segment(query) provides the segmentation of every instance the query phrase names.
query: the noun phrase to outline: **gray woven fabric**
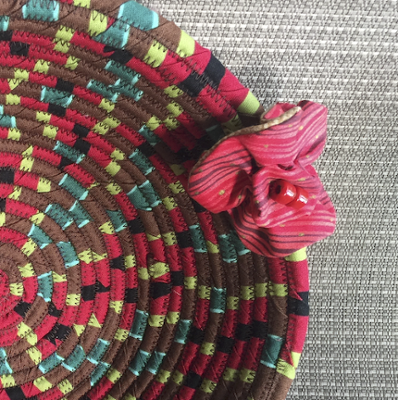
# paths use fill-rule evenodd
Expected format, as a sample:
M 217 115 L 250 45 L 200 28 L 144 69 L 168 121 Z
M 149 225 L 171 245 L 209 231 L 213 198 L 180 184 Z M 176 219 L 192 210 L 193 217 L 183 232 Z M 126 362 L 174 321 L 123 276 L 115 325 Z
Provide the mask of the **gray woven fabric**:
M 333 237 L 311 247 L 309 252 L 311 287 L 310 301 L 311 313 L 308 337 L 296 378 L 289 395 L 289 400 L 352 399 L 398 399 L 398 274 L 397 269 L 398 205 L 398 51 L 397 36 L 398 20 L 397 1 L 332 1 L 301 1 L 275 0 L 255 2 L 250 0 L 204 0 L 180 2 L 165 0 L 141 1 L 174 21 L 202 44 L 207 47 L 249 87 L 265 106 L 278 101 L 297 101 L 305 99 L 321 102 L 329 108 L 329 138 L 325 151 L 316 165 L 321 178 L 335 205 L 338 217 L 337 231 Z

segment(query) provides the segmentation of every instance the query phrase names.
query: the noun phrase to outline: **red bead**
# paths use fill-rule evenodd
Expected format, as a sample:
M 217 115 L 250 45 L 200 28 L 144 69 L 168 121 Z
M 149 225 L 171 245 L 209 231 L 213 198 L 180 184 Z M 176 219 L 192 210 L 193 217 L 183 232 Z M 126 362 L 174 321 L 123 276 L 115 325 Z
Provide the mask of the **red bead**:
M 298 210 L 302 208 L 307 204 L 309 197 L 309 193 L 304 189 L 298 186 L 295 186 L 296 190 L 296 195 L 295 199 L 291 202 L 287 204 L 287 206 L 292 207 Z
M 295 209 L 298 210 L 304 207 L 308 202 L 309 197 L 309 193 L 304 189 L 298 186 L 294 185 L 282 179 L 271 182 L 269 194 L 272 199 L 281 204 L 286 205 Z
M 296 197 L 296 187 L 292 184 L 284 180 L 277 180 L 272 182 L 270 186 L 270 191 L 269 193 L 271 198 L 277 202 L 285 205 L 290 203 L 294 201 Z

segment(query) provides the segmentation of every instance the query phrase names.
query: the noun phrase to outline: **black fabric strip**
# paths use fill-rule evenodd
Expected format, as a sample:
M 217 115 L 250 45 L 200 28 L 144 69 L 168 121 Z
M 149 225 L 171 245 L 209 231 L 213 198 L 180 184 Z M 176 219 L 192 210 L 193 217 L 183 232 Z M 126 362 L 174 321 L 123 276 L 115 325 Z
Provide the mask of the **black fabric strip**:
M 236 338 L 241 341 L 245 341 L 245 342 L 249 340 L 251 336 L 252 332 L 252 327 L 253 326 L 240 323 L 239 323 L 236 330 Z
M 171 286 L 169 283 L 159 282 L 152 282 L 150 287 L 151 297 L 154 299 L 170 294 L 171 290 Z
M 9 388 L 5 388 L 5 391 L 10 400 L 23 400 L 27 399 L 21 388 L 18 386 L 14 386 L 16 387 Z
M 91 301 L 95 299 L 95 293 L 96 285 L 94 284 L 92 285 L 82 286 L 81 289 L 81 295 L 83 300 L 86 301 Z
M 138 288 L 130 288 L 126 290 L 125 301 L 128 303 L 137 303 L 138 299 Z
M 8 200 L 4 198 L 0 198 L 0 211 L 3 212 L 5 211 L 6 205 L 6 200 Z
M 133 57 L 133 55 L 129 52 L 125 50 L 117 49 L 115 49 L 111 55 L 110 54 L 109 58 L 124 65 L 128 63 Z M 106 46 L 105 45 L 104 52 L 108 52 L 107 51 L 109 48 L 110 47 Z
M 66 81 L 61 78 L 58 78 L 57 81 L 55 88 L 55 89 L 66 92 L 71 93 L 73 92 L 74 88 L 75 85 L 73 83 Z
M 20 56 L 27 57 L 29 52 L 30 46 L 28 44 L 20 42 L 10 42 L 10 54 Z
M 253 337 L 254 337 L 265 340 L 267 338 L 268 328 L 268 324 L 265 322 L 258 321 L 254 320 L 252 326 L 252 333 Z
M 140 220 L 139 219 L 135 219 L 135 220 L 128 221 L 128 227 L 130 231 L 130 233 L 135 234 L 137 234 L 145 232 L 144 228 Z
M 13 184 L 14 182 L 15 171 L 11 169 L 7 168 L 0 168 L 0 183 L 2 183 Z
M 290 297 L 288 299 L 288 313 L 300 316 L 309 316 L 308 294 L 308 292 L 301 292 L 297 294 L 303 299 L 301 300 Z
M 56 104 L 50 103 L 49 104 L 48 109 L 48 113 L 52 114 L 59 117 L 64 117 L 66 114 L 66 108 L 63 107 Z
M 184 286 L 184 275 L 183 271 L 171 271 L 171 278 L 172 286 Z
M 206 87 L 206 83 L 201 75 L 200 76 L 197 72 L 193 71 L 186 79 L 177 85 L 179 89 L 180 89 L 185 92 L 190 96 L 195 98 L 199 95 L 202 90 Z
M 211 53 L 211 58 L 203 74 L 204 75 L 208 77 L 210 81 L 210 86 L 217 89 L 221 81 L 225 74 L 226 70 L 225 68 L 217 58 L 212 54 Z
M 189 340 L 194 343 L 198 345 L 201 345 L 204 339 L 204 331 L 194 326 L 192 326 L 191 329 L 189 336 Z
M 110 260 L 110 265 L 111 269 L 118 269 L 122 271 L 126 270 L 125 269 L 124 260 L 123 256 L 120 256 L 116 258 Z
M 229 338 L 225 336 L 221 336 L 218 341 L 218 343 L 217 350 L 223 353 L 230 354 L 232 350 L 234 344 L 234 340 L 233 338 Z
M 6 30 L 8 31 L 4 31 L 0 32 L 0 41 L 10 41 L 12 40 L 13 32 L 12 30 Z
M 80 137 L 85 137 L 89 134 L 90 130 L 87 128 L 81 125 L 76 123 L 73 128 L 72 131 L 78 135 Z
M 48 310 L 48 314 L 53 317 L 59 318 L 61 316 L 62 312 L 62 310 L 57 309 L 53 303 L 51 301 Z
M 202 383 L 202 377 L 199 375 L 191 371 L 190 371 L 186 377 L 185 386 L 195 389 L 199 387 Z
M 78 150 L 82 153 L 87 155 L 91 147 L 91 144 L 86 141 L 85 141 L 82 139 L 77 139 L 73 147 L 74 148 Z
M 31 306 L 31 304 L 23 301 L 21 301 L 14 307 L 14 311 L 24 318 L 29 310 Z
M 182 232 L 176 232 L 177 241 L 180 248 L 188 248 L 193 246 L 193 244 L 191 236 L 189 231 L 184 231 Z

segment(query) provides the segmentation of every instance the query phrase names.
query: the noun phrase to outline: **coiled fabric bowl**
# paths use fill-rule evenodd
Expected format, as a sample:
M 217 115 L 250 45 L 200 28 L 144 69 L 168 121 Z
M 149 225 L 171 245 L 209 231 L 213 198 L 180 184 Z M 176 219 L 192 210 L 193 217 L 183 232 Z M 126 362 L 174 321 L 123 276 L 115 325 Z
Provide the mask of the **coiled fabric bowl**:
M 0 400 L 113 399 L 135 400 L 176 399 L 284 399 L 292 381 L 304 341 L 308 316 L 308 276 L 305 249 L 285 258 L 267 258 L 250 252 L 242 245 L 226 214 L 212 215 L 186 195 L 188 173 L 202 153 L 225 135 L 255 123 L 264 110 L 255 97 L 207 50 L 172 23 L 134 1 L 76 0 L 1 0 L 0 7 Z

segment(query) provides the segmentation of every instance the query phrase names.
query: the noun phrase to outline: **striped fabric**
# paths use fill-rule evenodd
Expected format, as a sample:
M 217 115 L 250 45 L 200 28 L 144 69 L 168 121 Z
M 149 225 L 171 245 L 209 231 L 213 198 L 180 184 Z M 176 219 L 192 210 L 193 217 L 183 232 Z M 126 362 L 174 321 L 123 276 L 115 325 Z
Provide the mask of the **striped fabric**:
M 285 256 L 324 238 L 332 234 L 335 228 L 336 217 L 334 208 L 315 170 L 310 164 L 316 160 L 323 150 L 326 139 L 326 121 L 327 111 L 324 106 L 308 101 L 302 101 L 296 106 L 285 103 L 276 105 L 263 116 L 261 125 L 237 131 L 222 139 L 202 156 L 191 172 L 189 183 L 189 194 L 204 207 L 214 213 L 226 211 L 230 214 L 237 232 L 245 246 L 256 253 L 271 256 Z M 309 193 L 309 201 L 303 209 L 296 210 L 278 203 L 270 197 L 270 184 L 277 179 L 283 179 L 303 188 Z

